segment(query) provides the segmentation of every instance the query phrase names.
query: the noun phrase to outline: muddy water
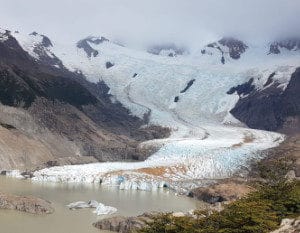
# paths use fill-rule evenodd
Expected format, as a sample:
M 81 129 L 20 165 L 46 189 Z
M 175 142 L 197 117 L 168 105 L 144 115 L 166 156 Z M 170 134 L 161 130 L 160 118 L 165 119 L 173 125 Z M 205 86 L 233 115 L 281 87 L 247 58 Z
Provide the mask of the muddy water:
M 110 206 L 116 207 L 118 211 L 116 215 L 134 216 L 149 211 L 186 211 L 200 206 L 200 203 L 190 198 L 177 196 L 173 193 L 166 190 L 161 190 L 156 192 L 134 191 L 119 190 L 115 187 L 102 187 L 94 185 L 62 184 L 46 183 L 33 183 L 27 180 L 19 180 L 0 176 L 0 191 L 18 195 L 33 195 L 51 201 L 55 210 L 54 214 L 44 216 L 40 216 L 9 210 L 0 210 L 0 233 L 85 233 L 108 232 L 98 230 L 93 227 L 92 223 L 99 219 L 103 218 L 92 213 L 92 209 L 76 210 L 71 211 L 65 206 L 71 202 L 80 201 L 85 201 L 93 199 Z

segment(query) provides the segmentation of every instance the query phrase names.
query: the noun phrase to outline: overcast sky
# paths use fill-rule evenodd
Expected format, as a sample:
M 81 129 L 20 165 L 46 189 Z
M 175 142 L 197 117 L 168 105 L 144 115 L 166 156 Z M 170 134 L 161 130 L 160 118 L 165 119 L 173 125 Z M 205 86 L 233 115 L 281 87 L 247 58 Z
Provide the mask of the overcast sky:
M 269 40 L 276 37 L 289 35 L 298 36 L 300 32 L 300 0 L 47 0 L 0 0 L 0 27 L 27 32 L 35 31 L 46 34 L 51 38 L 62 41 L 77 40 L 89 35 L 102 35 L 112 38 L 129 41 L 133 43 L 171 41 L 195 46 L 225 35 L 232 35 L 251 40 Z

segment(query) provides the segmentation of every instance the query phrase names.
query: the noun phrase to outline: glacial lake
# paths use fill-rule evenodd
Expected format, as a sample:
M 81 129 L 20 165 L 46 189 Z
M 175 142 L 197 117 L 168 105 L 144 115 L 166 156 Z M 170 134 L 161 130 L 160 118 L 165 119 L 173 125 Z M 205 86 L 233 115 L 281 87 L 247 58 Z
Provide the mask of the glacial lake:
M 32 195 L 50 201 L 55 209 L 55 213 L 48 215 L 34 215 L 12 210 L 0 210 L 0 221 L 1 233 L 86 233 L 107 232 L 94 228 L 91 224 L 99 219 L 111 216 L 118 215 L 133 216 L 152 211 L 187 211 L 201 206 L 201 202 L 195 200 L 184 196 L 176 196 L 173 192 L 163 189 L 152 192 L 133 190 L 120 190 L 116 187 L 105 187 L 97 185 L 77 184 L 43 183 L 32 182 L 29 180 L 21 180 L 0 176 L 0 192 L 8 193 L 18 195 Z M 93 209 L 70 210 L 65 206 L 71 202 L 82 201 L 87 201 L 92 199 L 107 205 L 112 206 L 118 209 L 117 213 L 113 215 L 98 216 L 93 213 Z

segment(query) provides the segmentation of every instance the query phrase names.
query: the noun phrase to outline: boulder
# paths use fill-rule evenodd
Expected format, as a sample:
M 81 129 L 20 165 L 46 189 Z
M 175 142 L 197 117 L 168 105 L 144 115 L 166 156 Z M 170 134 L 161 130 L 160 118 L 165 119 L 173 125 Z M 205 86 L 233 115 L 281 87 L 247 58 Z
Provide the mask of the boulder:
M 122 233 L 128 233 L 138 229 L 140 229 L 145 226 L 147 222 L 151 221 L 151 214 L 143 213 L 145 214 L 135 217 L 128 217 L 118 216 L 110 218 L 100 220 L 93 224 L 93 226 L 97 228 L 103 230 L 107 230 Z

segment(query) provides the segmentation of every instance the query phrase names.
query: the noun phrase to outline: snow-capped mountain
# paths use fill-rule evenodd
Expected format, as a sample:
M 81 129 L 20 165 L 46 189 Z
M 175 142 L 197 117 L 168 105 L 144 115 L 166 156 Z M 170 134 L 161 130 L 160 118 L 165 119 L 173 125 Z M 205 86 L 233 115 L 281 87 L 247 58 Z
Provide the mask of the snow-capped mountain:
M 169 127 L 172 131 L 169 138 L 151 140 L 141 143 L 139 147 L 156 146 L 158 150 L 144 162 L 85 165 L 65 168 L 65 177 L 57 176 L 59 168 L 48 169 L 36 173 L 37 179 L 60 179 L 92 182 L 102 180 L 108 183 L 117 178 L 114 172 L 122 170 L 122 175 L 133 182 L 125 183 L 131 187 L 140 177 L 153 181 L 153 174 L 143 171 L 147 168 L 164 170 L 158 179 L 170 181 L 227 177 L 253 158 L 258 158 L 261 151 L 278 145 L 284 138 L 281 134 L 255 129 L 279 130 L 283 129 L 288 118 L 299 117 L 300 95 L 294 91 L 299 89 L 299 76 L 300 52 L 295 50 L 295 45 L 290 53 L 270 53 L 270 44 L 255 46 L 233 38 L 224 38 L 209 44 L 195 53 L 188 54 L 173 48 L 156 48 L 154 52 L 140 51 L 120 46 L 103 37 L 89 37 L 79 40 L 77 44 L 59 43 L 37 33 L 26 35 L 19 33 L 10 33 L 26 51 L 40 63 L 46 63 L 58 69 L 63 69 L 81 74 L 91 83 L 104 82 L 109 88 L 109 94 L 112 101 L 118 101 L 130 110 L 131 114 L 142 119 L 149 119 L 149 124 Z M 5 34 L 1 34 L 1 41 L 5 40 Z M 280 48 L 285 46 L 278 44 Z
M 219 56 L 216 54 L 219 54 L 220 60 L 223 65 L 226 61 L 231 58 L 232 59 L 239 59 L 244 52 L 245 52 L 248 47 L 245 43 L 239 40 L 232 38 L 228 37 L 228 38 L 225 37 L 220 40 L 216 42 L 210 43 L 209 44 L 205 46 L 205 48 L 201 50 L 201 53 L 204 54 L 212 56 Z
M 300 49 L 300 38 L 288 38 L 288 39 L 276 41 L 270 44 L 269 54 L 279 54 L 283 52 L 285 51 L 283 50 L 290 51 L 299 51 Z

